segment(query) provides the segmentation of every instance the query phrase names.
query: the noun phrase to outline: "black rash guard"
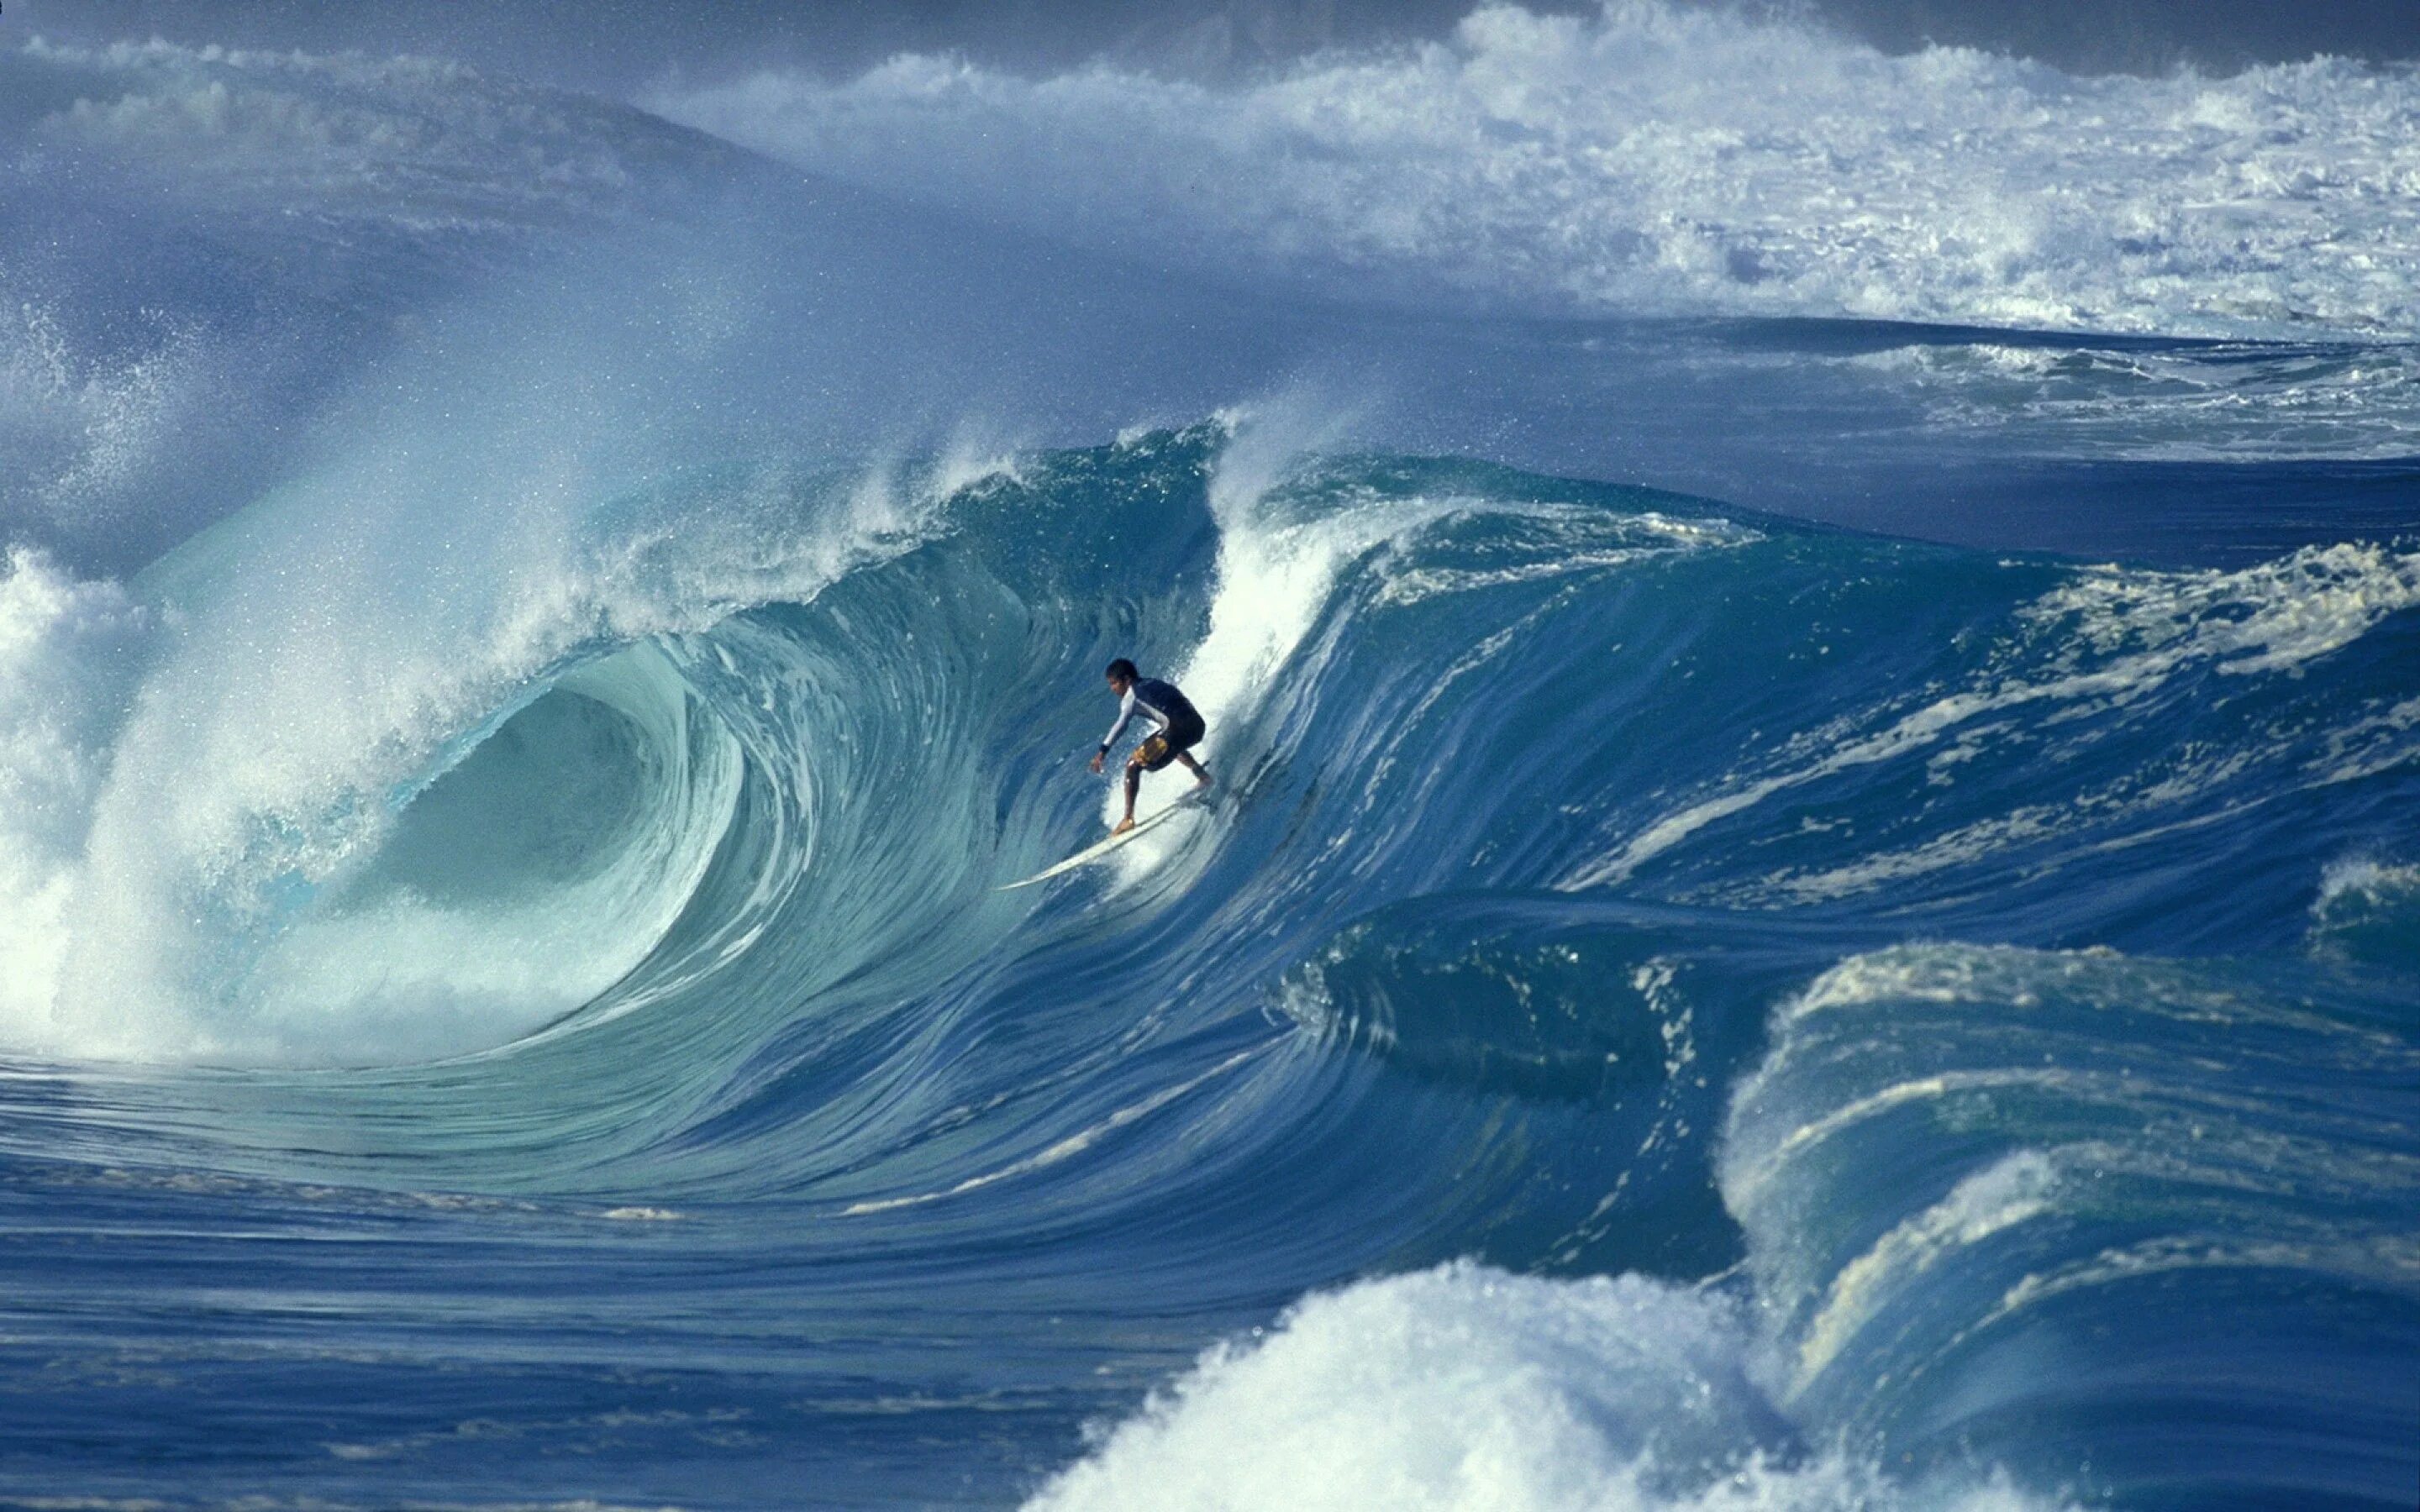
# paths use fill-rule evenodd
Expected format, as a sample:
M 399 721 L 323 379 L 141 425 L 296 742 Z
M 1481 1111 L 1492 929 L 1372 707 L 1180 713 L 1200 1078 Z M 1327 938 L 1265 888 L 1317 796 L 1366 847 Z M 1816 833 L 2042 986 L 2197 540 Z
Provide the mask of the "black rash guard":
M 1199 733 L 1205 725 L 1197 710 L 1173 685 L 1154 678 L 1139 678 L 1131 683 L 1122 702 L 1119 716 L 1099 748 L 1106 754 L 1129 724 L 1139 715 L 1150 721 L 1157 732 L 1166 732 L 1177 727 L 1187 727 Z

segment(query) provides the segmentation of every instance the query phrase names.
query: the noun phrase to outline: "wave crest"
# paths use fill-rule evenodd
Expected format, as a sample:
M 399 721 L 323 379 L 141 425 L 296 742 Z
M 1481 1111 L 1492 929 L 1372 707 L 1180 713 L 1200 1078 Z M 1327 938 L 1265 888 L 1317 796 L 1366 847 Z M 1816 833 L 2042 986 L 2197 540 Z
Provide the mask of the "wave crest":
M 2420 182 L 2411 146 L 2420 74 L 2326 58 L 2207 76 L 2085 78 L 1967 49 L 1934 47 L 1897 58 L 1797 22 L 1629 0 L 1581 19 L 1494 5 L 1474 12 L 1447 42 L 1380 54 L 1327 54 L 1232 87 L 1167 80 L 1102 64 L 1032 81 L 951 57 L 903 55 L 844 84 L 768 71 L 725 85 L 660 90 L 649 102 L 664 115 L 830 175 L 1126 254 L 1304 281 L 1330 293 L 1570 313 L 1833 316 L 2051 329 L 2245 336 L 2291 331 L 2409 332 L 2420 314 L 2410 269 L 2420 259 L 2404 205 Z

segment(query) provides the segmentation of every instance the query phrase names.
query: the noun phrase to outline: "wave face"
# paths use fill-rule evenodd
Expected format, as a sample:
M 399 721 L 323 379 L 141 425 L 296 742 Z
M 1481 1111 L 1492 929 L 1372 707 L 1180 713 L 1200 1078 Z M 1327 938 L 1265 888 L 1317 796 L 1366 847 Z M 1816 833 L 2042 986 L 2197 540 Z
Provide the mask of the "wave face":
M 1100 69 L 1035 82 L 910 57 L 839 85 L 778 77 L 656 101 L 691 124 L 428 62 L 37 44 L 1 56 L 0 260 L 0 1500 L 91 1504 L 1661 1508 L 2406 1506 L 2420 1404 L 2420 571 L 2407 468 L 2406 72 L 2321 62 L 2227 78 L 2085 81 L 1963 52 L 1885 59 L 1792 24 L 1627 6 L 1577 21 L 1484 9 L 1450 42 L 1213 88 Z M 1097 838 L 1117 801 L 1088 771 L 1117 655 L 1178 682 L 1207 715 L 1214 791 L 1094 866 L 1005 891 Z M 1836 523 L 1874 498 L 1938 540 L 1861 533 Z M 2053 229 L 1978 252 L 1989 200 Z
M 683 622 L 627 619 L 494 672 L 458 655 L 374 710 L 447 708 L 448 742 L 370 735 L 333 708 L 324 747 L 285 738 L 265 769 L 144 754 L 172 712 L 186 753 L 278 727 L 251 696 L 210 683 L 224 738 L 179 702 L 188 664 L 161 660 L 125 716 L 81 872 L 48 878 L 68 964 L 13 1029 L 52 1054 L 362 1068 L 63 1083 L 50 1119 L 99 1121 L 104 1149 L 27 1180 L 132 1187 L 166 1210 L 224 1203 L 348 1235 L 402 1222 L 435 1254 L 501 1225 L 539 1225 L 619 1300 L 571 1329 L 630 1369 L 718 1371 L 707 1415 L 864 1489 L 941 1494 L 897 1457 L 1014 1405 L 1032 1420 L 946 1470 L 1013 1486 L 1123 1389 L 1092 1360 L 1166 1367 L 1171 1343 L 1344 1275 L 1411 1271 L 1307 1303 L 1264 1344 L 1225 1350 L 1041 1494 L 1049 1505 L 1236 1504 L 1294 1486 L 1305 1505 L 1409 1496 L 1445 1505 L 2026 1504 L 2040 1497 L 2391 1499 L 2399 1484 L 2420 1283 L 2410 1250 L 2412 913 L 2393 818 L 2414 795 L 2420 558 L 2379 548 L 2320 548 L 2242 572 L 2086 568 L 1825 533 L 1682 499 L 1459 463 L 1297 451 L 1276 413 L 917 482 L 918 528 L 872 532 L 813 583 Z M 1221 798 L 1049 888 L 998 892 L 1068 850 L 1109 810 L 1079 764 L 1108 709 L 1096 669 L 1123 650 L 1197 693 Z M 645 1382 L 614 1389 L 613 1415 L 673 1413 L 633 1440 L 558 1401 L 508 1412 L 517 1434 L 668 1476 L 711 1435 Z M 8 582 L 48 657 L 101 655 L 145 629 L 143 607 L 22 558 Z M 557 1352 L 541 1247 L 493 1278 L 504 1328 L 576 1397 L 587 1374 Z M 394 1330 L 401 1380 L 455 1357 L 445 1302 L 377 1284 L 356 1309 Z M 800 533 L 831 528 L 834 493 L 736 475 L 678 484 L 684 519 L 737 489 Z M 483 1454 L 412 1439 L 346 1445 L 438 1485 L 495 1473 Z M 696 1295 L 663 1268 L 774 1263 L 799 1279 Z M 930 1383 L 869 1417 L 860 1373 Z M 131 853 L 111 841 L 124 804 L 163 816 Z M 340 1260 L 296 1257 L 257 1295 L 283 1293 Z M 285 1363 L 235 1368 L 230 1392 L 273 1391 Z M 149 579 L 238 569 L 231 549 Z M 972 1377 L 939 1361 L 980 1337 Z M 647 1322 L 675 1301 L 710 1322 Z

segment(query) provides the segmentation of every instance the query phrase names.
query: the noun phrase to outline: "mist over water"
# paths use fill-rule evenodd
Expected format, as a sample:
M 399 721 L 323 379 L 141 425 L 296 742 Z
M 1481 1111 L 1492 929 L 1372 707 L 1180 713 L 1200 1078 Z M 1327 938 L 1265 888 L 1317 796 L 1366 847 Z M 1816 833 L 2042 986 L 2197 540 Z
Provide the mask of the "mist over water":
M 41 4 L 9 10 L 0 93 L 0 1260 L 10 1288 L 0 1498 L 101 1505 L 2387 1507 L 2409 1503 L 2420 1321 L 2413 969 L 2420 964 L 2420 506 L 2412 458 L 2420 85 L 2384 23 L 2323 57 L 2213 10 L 2173 69 L 1988 27 L 1929 42 L 1899 10 L 1226 8 L 629 17 L 586 42 L 509 7 L 477 19 Z M 1207 717 L 1215 793 L 1094 867 L 1003 892 L 1096 839 L 1121 804 L 1087 772 L 1112 656 L 1179 682 Z

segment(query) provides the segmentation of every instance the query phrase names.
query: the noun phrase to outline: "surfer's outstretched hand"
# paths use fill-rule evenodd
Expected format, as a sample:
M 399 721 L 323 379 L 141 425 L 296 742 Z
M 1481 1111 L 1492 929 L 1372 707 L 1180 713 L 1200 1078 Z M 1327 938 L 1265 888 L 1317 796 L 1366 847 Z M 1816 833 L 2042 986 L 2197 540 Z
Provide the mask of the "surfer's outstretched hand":
M 1090 760 L 1090 768 L 1093 773 L 1099 774 L 1104 770 L 1104 754 L 1097 753 Z

